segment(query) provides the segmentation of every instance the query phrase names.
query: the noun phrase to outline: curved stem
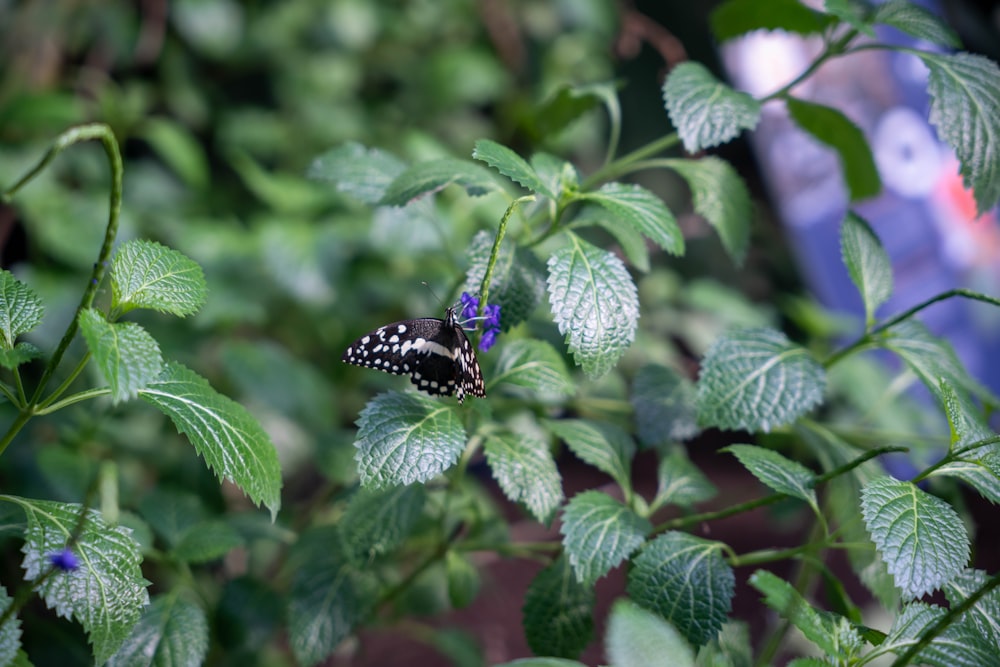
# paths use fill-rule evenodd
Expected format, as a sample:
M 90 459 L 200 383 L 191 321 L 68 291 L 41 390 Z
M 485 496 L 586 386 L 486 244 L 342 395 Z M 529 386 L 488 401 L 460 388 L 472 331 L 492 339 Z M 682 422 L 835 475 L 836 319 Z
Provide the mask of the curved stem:
M 534 201 L 535 195 L 527 195 L 516 199 L 508 206 L 500 221 L 486 269 L 480 289 L 480 295 L 477 316 L 482 317 L 486 306 L 488 302 L 489 288 L 494 270 L 497 263 L 502 242 L 505 235 L 509 219 L 515 210 L 523 203 Z

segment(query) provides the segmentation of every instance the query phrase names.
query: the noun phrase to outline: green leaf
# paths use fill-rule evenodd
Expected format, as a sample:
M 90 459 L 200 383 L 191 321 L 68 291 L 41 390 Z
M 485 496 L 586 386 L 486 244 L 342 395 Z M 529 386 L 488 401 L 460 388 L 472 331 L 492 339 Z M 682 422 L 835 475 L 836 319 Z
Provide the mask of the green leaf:
M 791 343 L 783 333 L 765 327 L 731 331 L 717 339 L 705 354 L 698 383 L 698 421 L 700 425 L 737 430 L 764 431 L 793 422 L 822 401 L 825 384 L 824 368 L 803 348 Z
M 390 183 L 406 170 L 406 164 L 392 153 L 374 148 L 370 149 L 356 142 L 348 142 L 321 155 L 312 162 L 307 171 L 307 177 L 314 180 L 332 183 L 338 191 L 351 196 L 368 205 L 377 205 L 383 197 Z
M 42 352 L 35 346 L 26 342 L 19 342 L 11 349 L 0 348 L 0 367 L 8 368 L 12 370 L 25 363 L 31 360 L 42 356 Z
M 996 205 L 1000 197 L 1000 128 L 996 121 L 1000 114 L 1000 88 L 995 84 L 1000 77 L 1000 69 L 995 62 L 983 56 L 966 53 L 942 54 L 920 51 L 916 53 L 930 70 L 928 89 L 931 99 L 930 122 L 935 125 L 940 137 L 952 147 L 960 163 L 960 170 L 965 187 L 973 189 L 978 213 L 982 214 Z
M 156 534 L 167 542 L 171 547 L 176 546 L 192 527 L 208 518 L 208 513 L 200 497 L 192 492 L 158 484 L 139 502 L 139 512 Z
M 593 588 L 579 584 L 567 559 L 563 556 L 541 571 L 532 581 L 525 596 L 523 612 L 523 625 L 528 645 L 535 654 L 558 657 L 577 657 L 590 642 L 593 632 L 593 616 L 595 597 Z
M 840 161 L 841 170 L 851 203 L 877 195 L 881 189 L 881 182 L 869 144 L 862 131 L 840 111 L 828 106 L 817 104 L 792 97 L 787 97 L 786 102 L 791 117 L 796 124 L 819 141 L 836 151 Z
M 18 504 L 25 512 L 27 519 L 22 567 L 27 581 L 38 581 L 37 592 L 59 616 L 75 618 L 89 635 L 96 664 L 103 664 L 127 638 L 149 600 L 146 586 L 150 584 L 142 577 L 140 547 L 132 538 L 128 529 L 108 525 L 99 512 L 79 505 L 3 496 L 5 500 Z M 49 558 L 50 554 L 66 549 L 73 535 L 72 551 L 79 559 L 80 567 L 73 571 L 54 570 Z
M 877 308 L 888 300 L 892 293 L 893 285 L 892 267 L 888 255 L 877 236 L 867 222 L 855 213 L 848 211 L 841 225 L 841 251 L 843 260 L 851 279 L 859 291 L 865 307 L 867 328 L 873 325 Z
M 678 64 L 667 78 L 663 86 L 663 97 L 667 111 L 683 142 L 685 149 L 691 153 L 725 143 L 739 135 L 744 130 L 752 130 L 757 126 L 761 111 L 760 103 L 748 94 L 737 91 L 716 79 L 707 68 L 700 64 L 691 61 Z
M 490 284 L 489 303 L 501 305 L 501 330 L 506 331 L 526 320 L 542 301 L 545 294 L 545 267 L 531 250 L 508 243 L 501 246 Z M 474 236 L 466 252 L 469 264 L 464 290 L 472 294 L 478 294 L 487 269 L 493 243 L 493 235 L 482 230 Z
M 220 559 L 226 555 L 232 550 L 245 544 L 243 536 L 229 523 L 220 519 L 216 519 L 198 523 L 188 529 L 180 538 L 169 554 L 178 561 L 185 563 L 205 563 Z
M 448 597 L 453 609 L 462 609 L 470 605 L 474 600 L 480 588 L 481 581 L 478 569 L 468 556 L 449 550 L 446 554 L 445 563 L 448 586 Z
M 816 611 L 799 593 L 792 585 L 768 571 L 758 570 L 749 578 L 748 583 L 763 594 L 765 604 L 776 611 L 783 618 L 787 619 L 827 656 L 840 656 L 837 643 L 837 621 L 833 614 Z
M 633 408 L 637 434 L 641 443 L 647 447 L 653 447 L 671 442 L 687 440 L 698 434 L 696 392 L 694 384 L 671 368 L 656 364 L 648 364 L 640 369 L 634 378 L 630 400 Z
M 816 495 L 812 485 L 816 476 L 806 467 L 771 450 L 752 445 L 734 444 L 721 449 L 735 455 L 746 468 L 760 481 L 773 490 L 805 501 L 818 510 Z
M 404 206 L 420 196 L 439 191 L 450 185 L 457 185 L 464 188 L 470 196 L 479 196 L 501 189 L 491 172 L 478 164 L 453 158 L 442 158 L 412 165 L 396 177 L 388 186 L 379 204 L 391 206 Z
M 636 448 L 631 436 L 619 427 L 607 422 L 578 419 L 564 419 L 560 420 L 546 420 L 544 423 L 547 429 L 564 441 L 577 457 L 611 476 L 621 488 L 627 491 L 631 489 L 630 469 Z
M 722 556 L 722 545 L 684 533 L 673 531 L 663 534 L 647 544 L 637 557 L 633 558 L 627 588 L 629 596 L 640 605 L 657 613 L 674 625 L 693 646 L 701 646 L 716 636 L 730 612 L 735 585 L 734 573 Z
M 910 35 L 929 42 L 954 49 L 961 49 L 961 43 L 957 35 L 952 31 L 950 27 L 929 11 L 907 0 L 890 0 L 878 5 L 873 16 L 873 23 L 888 25 Z
M 557 193 L 551 190 L 534 169 L 522 158 L 512 150 L 494 141 L 487 139 L 481 139 L 476 142 L 472 158 L 485 162 L 502 174 L 532 192 L 541 194 L 552 199 L 557 199 Z
M 426 482 L 449 468 L 465 448 L 467 437 L 461 418 L 453 406 L 417 394 L 391 391 L 379 395 L 369 402 L 360 415 L 358 422 L 358 435 L 355 443 L 362 485 L 374 489 L 397 485 L 407 485 L 417 482 Z
M 107 663 L 107 667 L 161 667 L 204 664 L 209 644 L 209 630 L 205 612 L 201 607 L 174 594 L 155 597 L 123 644 Z
M 684 238 L 674 215 L 659 197 L 641 186 L 615 182 L 609 182 L 596 191 L 580 195 L 580 199 L 598 204 L 620 220 L 643 234 L 671 254 L 680 255 L 684 254 Z
M 507 498 L 514 502 L 521 502 L 540 523 L 548 524 L 564 498 L 560 475 L 547 445 L 539 440 L 509 434 L 499 435 L 494 434 L 487 437 L 484 444 L 484 450 L 493 475 Z
M 663 664 L 666 658 L 672 667 L 695 667 L 695 656 L 691 647 L 674 627 L 661 618 L 626 599 L 618 599 L 613 605 L 609 616 L 607 633 L 605 637 L 605 650 L 612 667 L 644 667 Z
M 85 309 L 80 312 L 79 319 L 80 330 L 103 377 L 109 383 L 113 404 L 136 397 L 138 391 L 157 378 L 161 371 L 163 364 L 158 344 L 148 332 L 139 325 L 131 322 L 109 323 L 97 310 Z
M 971 622 L 978 631 L 978 635 L 991 645 L 1000 647 L 1000 589 L 995 588 L 982 597 L 969 609 L 963 615 L 962 622 Z M 991 578 L 985 571 L 974 569 L 966 569 L 942 587 L 946 597 L 952 608 L 966 600 L 979 590 L 990 583 Z
M 661 458 L 657 470 L 658 485 L 656 497 L 651 506 L 654 509 L 671 504 L 687 508 L 714 497 L 717 493 L 717 489 L 709 480 L 690 460 L 681 448 L 680 448 Z
M 611 86 L 599 84 L 579 86 L 562 85 L 537 109 L 532 118 L 539 139 L 550 140 L 555 135 L 568 128 L 571 123 L 602 101 L 606 104 L 608 95 L 602 90 Z M 613 88 L 609 94 L 614 95 Z
M 935 591 L 954 577 L 965 567 L 969 558 L 969 539 L 960 517 L 948 503 L 921 490 L 911 483 L 901 482 L 889 477 L 881 477 L 872 481 L 862 489 L 861 508 L 865 525 L 897 586 L 906 597 L 915 598 Z
M 586 226 L 594 226 L 599 227 L 614 237 L 626 259 L 639 271 L 648 272 L 650 268 L 650 251 L 645 238 L 640 231 L 629 225 L 623 225 L 619 219 L 609 214 L 607 210 L 597 205 L 590 204 L 582 207 L 578 213 L 567 224 L 567 228 L 574 229 Z
M 138 308 L 150 309 L 183 317 L 196 312 L 205 302 L 207 295 L 207 286 L 201 267 L 183 254 L 152 241 L 133 240 L 123 243 L 117 250 L 112 261 L 110 272 L 112 289 L 112 309 L 122 313 Z
M 696 663 L 700 667 L 753 667 L 753 648 L 751 642 L 747 623 L 739 621 L 729 621 L 723 627 L 718 636 L 699 650 Z
M 729 0 L 720 4 L 712 13 L 710 17 L 711 27 L 716 39 L 722 42 L 759 29 L 776 30 L 806 35 L 818 33 L 825 29 L 831 22 L 830 17 L 825 16 L 796 0 L 769 0 L 765 2 L 758 0 Z
M 727 161 L 714 157 L 707 157 L 696 160 L 668 160 L 666 164 L 684 178 L 690 188 L 695 212 L 705 218 L 716 230 L 730 258 L 738 265 L 742 264 L 748 246 L 753 210 L 749 192 L 742 178 Z
M 18 654 L 21 646 L 21 619 L 14 613 L 0 627 L 0 665 L 11 665 Z M 7 594 L 6 588 L 0 585 L 0 613 L 5 613 L 15 600 Z
M 870 21 L 870 11 L 868 7 L 854 0 L 825 0 L 824 5 L 825 11 L 851 26 L 859 32 L 874 39 L 875 33 Z
M 572 245 L 555 252 L 548 262 L 549 275 L 548 282 L 549 299 L 554 318 L 576 361 L 590 378 L 598 378 L 610 370 L 634 340 L 639 314 L 637 289 L 624 264 L 614 255 L 590 244 L 572 234 L 567 234 Z
M 17 280 L 11 272 L 4 270 L 0 270 L 0 337 L 0 347 L 6 350 L 14 349 L 15 340 L 19 335 L 35 328 L 40 322 L 44 312 L 41 300 L 27 285 Z
M 140 398 L 152 404 L 171 419 L 180 433 L 186 435 L 217 476 L 233 481 L 254 503 L 265 505 L 274 517 L 280 507 L 281 472 L 276 451 L 267 434 L 245 407 L 213 390 L 206 380 L 180 364 L 173 362 L 167 364 L 159 379 L 139 391 Z
M 576 389 L 562 356 L 548 342 L 531 339 L 519 339 L 503 346 L 495 369 L 490 378 L 490 385 L 506 386 L 513 392 L 520 394 L 527 394 L 550 399 L 562 399 L 573 395 Z
M 997 644 L 988 642 L 978 633 L 978 629 L 973 623 L 961 622 L 952 623 L 927 646 L 918 652 L 911 664 L 928 665 L 932 667 L 978 667 L 997 664 Z M 902 612 L 897 615 L 886 639 L 879 648 L 881 653 L 891 651 L 899 654 L 905 651 L 945 615 L 949 612 L 941 607 L 920 602 L 913 602 L 903 607 Z
M 652 530 L 652 524 L 615 499 L 600 491 L 585 491 L 573 497 L 564 510 L 560 532 L 563 536 L 563 545 L 576 576 L 577 581 L 586 586 L 592 586 L 612 569 L 616 567 L 644 543 L 646 535 Z
M 144 121 L 140 127 L 141 137 L 146 140 L 161 159 L 189 186 L 199 189 L 205 188 L 210 182 L 210 169 L 205 149 L 202 144 L 183 123 L 164 117 L 153 117 Z
M 344 514 L 338 522 L 348 555 L 357 567 L 370 566 L 376 559 L 392 552 L 411 534 L 423 512 L 427 494 L 422 485 L 415 484 L 384 489 L 360 489 L 352 498 Z
M 580 180 L 579 175 L 573 164 L 563 159 L 544 152 L 539 152 L 532 155 L 530 159 L 531 166 L 545 185 L 546 189 L 552 191 L 557 197 L 561 197 L 565 193 L 578 191 Z

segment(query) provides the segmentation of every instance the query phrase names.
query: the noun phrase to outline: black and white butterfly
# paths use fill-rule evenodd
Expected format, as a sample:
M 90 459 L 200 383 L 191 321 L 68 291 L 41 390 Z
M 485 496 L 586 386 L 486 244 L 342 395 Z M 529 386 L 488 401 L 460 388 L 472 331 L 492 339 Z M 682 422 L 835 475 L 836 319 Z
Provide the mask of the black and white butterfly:
M 350 345 L 342 356 L 342 361 L 355 365 L 369 367 L 397 375 L 409 374 L 411 382 L 420 390 L 433 395 L 456 395 L 460 404 L 466 394 L 485 398 L 484 379 L 471 344 L 457 319 L 455 308 L 447 308 L 445 319 L 433 318 L 421 318 L 401 321 L 385 325 L 360 338 Z

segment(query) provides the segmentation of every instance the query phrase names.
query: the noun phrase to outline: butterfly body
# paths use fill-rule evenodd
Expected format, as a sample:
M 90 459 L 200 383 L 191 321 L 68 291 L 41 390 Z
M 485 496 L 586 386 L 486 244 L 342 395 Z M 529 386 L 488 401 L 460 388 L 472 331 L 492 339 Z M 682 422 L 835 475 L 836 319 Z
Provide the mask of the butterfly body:
M 420 390 L 433 395 L 456 395 L 460 404 L 467 393 L 481 398 L 485 396 L 483 377 L 471 344 L 457 320 L 454 308 L 447 308 L 445 319 L 433 318 L 422 318 L 400 321 L 385 325 L 360 338 L 350 345 L 342 356 L 342 361 L 399 375 L 408 374 L 412 383 Z

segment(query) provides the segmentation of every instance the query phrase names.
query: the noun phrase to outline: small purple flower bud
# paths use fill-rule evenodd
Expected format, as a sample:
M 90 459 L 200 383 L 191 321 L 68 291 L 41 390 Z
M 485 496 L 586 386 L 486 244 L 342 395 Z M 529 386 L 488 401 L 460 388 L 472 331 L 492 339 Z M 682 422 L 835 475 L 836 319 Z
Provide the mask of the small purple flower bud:
M 55 568 L 64 572 L 76 571 L 80 566 L 80 560 L 68 546 L 62 550 L 50 553 L 48 556 L 49 561 Z
M 466 320 L 474 318 L 477 316 L 479 302 L 478 298 L 471 295 L 464 291 L 461 296 L 461 301 L 463 308 L 461 315 L 462 319 Z
M 495 344 L 498 330 L 493 328 L 484 330 L 477 348 L 482 352 L 486 352 Z

